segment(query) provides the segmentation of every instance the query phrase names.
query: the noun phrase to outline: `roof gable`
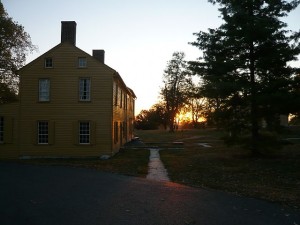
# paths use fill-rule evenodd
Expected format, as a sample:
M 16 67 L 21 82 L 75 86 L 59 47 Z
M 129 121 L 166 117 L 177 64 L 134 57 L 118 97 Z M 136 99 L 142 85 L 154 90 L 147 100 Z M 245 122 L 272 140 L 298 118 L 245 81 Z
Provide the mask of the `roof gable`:
M 72 44 L 68 42 L 64 42 L 57 45 L 34 60 L 23 67 L 19 70 L 19 74 L 21 77 L 23 73 L 26 73 L 26 71 L 31 70 L 36 68 L 43 69 L 44 67 L 44 62 L 46 58 L 50 58 L 50 57 L 54 59 L 54 69 L 58 63 L 61 65 L 61 69 L 65 64 L 64 60 L 65 58 L 66 57 L 70 57 L 70 56 L 78 58 L 79 57 L 86 57 L 88 62 L 92 62 L 100 67 L 104 68 L 106 70 L 116 79 L 122 84 L 129 94 L 136 98 L 136 97 L 133 91 L 129 88 L 126 85 L 119 73 L 115 70 L 103 63 L 98 59 L 96 58 L 84 51 Z M 74 60 L 74 62 L 72 65 L 68 65 L 74 68 L 76 68 L 76 64 Z
M 75 55 L 77 57 L 86 57 L 90 62 L 90 60 L 94 62 L 95 62 L 101 66 L 103 66 L 112 73 L 116 73 L 116 71 L 110 67 L 100 61 L 86 52 L 68 42 L 64 42 L 57 45 L 48 51 L 43 54 L 24 66 L 18 71 L 21 76 L 23 72 L 36 66 L 40 66 L 38 67 L 44 66 L 44 62 L 45 58 L 51 57 L 56 58 L 62 58 L 71 54 L 71 55 Z

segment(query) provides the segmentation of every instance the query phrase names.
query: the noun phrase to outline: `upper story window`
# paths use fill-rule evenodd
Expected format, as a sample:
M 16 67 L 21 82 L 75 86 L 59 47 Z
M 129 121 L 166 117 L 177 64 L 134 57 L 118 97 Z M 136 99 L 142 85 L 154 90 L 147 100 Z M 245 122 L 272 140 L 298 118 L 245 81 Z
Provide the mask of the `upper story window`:
M 79 57 L 78 60 L 78 67 L 81 68 L 86 68 L 87 66 L 87 61 L 86 57 Z
M 48 127 L 48 121 L 39 121 L 37 125 L 38 125 L 38 144 L 48 144 L 48 136 L 49 134 L 48 129 L 49 125 Z
M 50 79 L 40 79 L 39 82 L 39 101 L 41 102 L 45 102 L 50 101 Z
M 126 93 L 126 98 L 125 107 L 126 111 L 128 109 L 129 99 L 129 97 Z
M 3 143 L 4 141 L 4 118 L 2 117 L 0 117 L 0 143 Z
M 123 92 L 121 88 L 120 93 L 120 100 L 119 98 L 120 102 L 120 108 L 122 108 L 123 100 Z
M 125 111 L 127 108 L 127 95 L 128 94 L 124 93 L 124 99 L 123 102 Z
M 115 84 L 114 100 L 114 105 L 117 106 L 118 104 L 118 86 L 119 85 Z
M 45 58 L 45 68 L 53 68 L 53 62 L 52 58 Z
M 80 78 L 79 83 L 79 100 L 82 101 L 90 101 L 91 97 L 90 99 L 91 87 L 91 82 L 90 78 Z

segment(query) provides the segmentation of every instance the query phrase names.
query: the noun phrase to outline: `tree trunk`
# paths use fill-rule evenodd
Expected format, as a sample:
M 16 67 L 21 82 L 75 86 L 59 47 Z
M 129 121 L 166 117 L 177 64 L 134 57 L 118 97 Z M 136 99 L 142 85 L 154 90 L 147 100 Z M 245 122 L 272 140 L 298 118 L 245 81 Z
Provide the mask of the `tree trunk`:
M 257 112 L 256 90 L 255 76 L 254 69 L 254 61 L 255 60 L 251 59 L 250 66 L 251 88 L 251 123 L 252 127 L 251 131 L 252 137 L 251 144 L 251 148 L 253 155 L 257 155 L 258 153 L 258 147 L 257 145 L 259 137 L 258 129 L 259 129 L 258 125 Z M 250 53 L 251 55 L 251 51 L 250 49 Z
M 250 75 L 251 95 L 251 126 L 252 124 L 251 133 L 251 146 L 252 154 L 254 155 L 259 155 L 257 143 L 258 144 L 259 135 L 258 131 L 259 129 L 258 125 L 257 106 L 256 92 L 257 92 L 256 86 L 255 75 L 255 65 L 254 46 L 254 42 L 252 36 L 252 32 L 250 35 L 251 39 L 250 40 L 250 50 L 249 54 L 250 64 Z M 254 17 L 253 12 L 253 5 L 251 5 L 250 10 L 250 15 L 252 19 Z M 253 26 L 253 22 L 251 21 L 250 20 L 251 31 L 254 32 Z
M 175 116 L 173 112 L 170 116 L 169 121 L 169 132 L 172 133 L 174 132 L 174 120 Z
M 172 133 L 174 132 L 174 121 L 172 120 L 170 120 L 169 125 L 169 132 Z

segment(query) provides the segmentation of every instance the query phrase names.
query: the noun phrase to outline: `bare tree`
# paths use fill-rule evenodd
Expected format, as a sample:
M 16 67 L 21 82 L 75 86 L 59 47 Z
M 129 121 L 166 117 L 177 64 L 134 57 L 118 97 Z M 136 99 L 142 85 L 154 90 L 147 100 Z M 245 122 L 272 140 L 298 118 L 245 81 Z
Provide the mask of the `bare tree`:
M 164 72 L 163 80 L 164 86 L 161 90 L 161 95 L 162 99 L 165 104 L 168 124 L 170 132 L 174 132 L 174 122 L 176 115 L 180 110 L 183 106 L 187 99 L 187 91 L 188 85 L 191 81 L 190 74 L 187 69 L 187 63 L 184 59 L 185 55 L 183 52 L 174 52 L 171 60 L 167 62 L 167 66 Z

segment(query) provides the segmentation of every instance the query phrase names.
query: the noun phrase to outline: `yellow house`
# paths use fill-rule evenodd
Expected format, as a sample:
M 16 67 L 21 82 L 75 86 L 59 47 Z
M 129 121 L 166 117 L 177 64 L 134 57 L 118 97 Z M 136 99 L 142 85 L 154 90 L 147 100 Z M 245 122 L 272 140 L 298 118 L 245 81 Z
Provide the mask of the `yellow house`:
M 76 23 L 72 21 L 62 21 L 61 43 L 19 70 L 20 79 L 19 102 L 0 106 L 0 158 L 52 157 L 100 157 L 104 155 L 115 155 L 124 144 L 132 139 L 133 135 L 134 106 L 136 97 L 133 91 L 127 87 L 121 77 L 115 70 L 104 64 L 104 50 L 93 50 L 93 56 L 76 47 Z

